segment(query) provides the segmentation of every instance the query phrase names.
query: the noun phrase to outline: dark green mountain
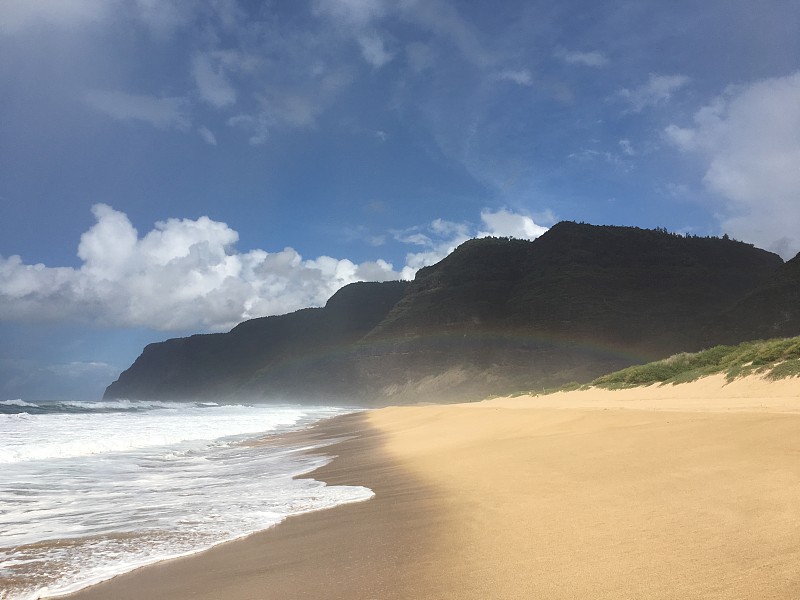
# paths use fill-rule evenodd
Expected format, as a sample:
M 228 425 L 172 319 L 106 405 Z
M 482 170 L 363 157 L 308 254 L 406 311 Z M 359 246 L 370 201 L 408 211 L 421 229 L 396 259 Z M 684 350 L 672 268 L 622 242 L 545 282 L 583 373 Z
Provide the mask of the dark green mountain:
M 785 335 L 800 334 L 797 312 L 784 319 L 784 308 L 798 306 L 798 259 L 785 264 L 777 255 L 728 239 L 684 237 L 665 232 L 625 227 L 595 226 L 564 222 L 534 241 L 488 238 L 468 241 L 438 264 L 420 270 L 412 283 L 359 283 L 342 289 L 322 308 L 247 321 L 226 334 L 204 335 L 152 344 L 106 391 L 106 398 L 196 398 L 232 397 L 372 403 L 478 398 L 493 393 L 553 386 L 570 381 L 588 381 L 611 370 L 722 342 L 733 343 L 762 330 Z
M 258 318 L 243 322 L 224 334 L 196 335 L 148 345 L 129 369 L 107 388 L 103 398 L 136 398 L 180 399 L 226 397 L 238 394 L 259 397 L 261 388 L 252 382 L 268 381 L 264 390 L 272 398 L 280 399 L 282 395 L 307 398 L 324 396 L 326 389 L 337 396 L 343 396 L 350 383 L 345 371 L 329 372 L 324 359 L 352 346 L 379 323 L 405 292 L 408 284 L 404 282 L 370 283 L 347 285 L 331 297 L 324 308 L 308 308 L 286 315 Z
M 790 336 L 800 332 L 800 253 L 792 259 L 774 271 L 766 281 L 745 295 L 729 309 L 721 313 L 712 323 L 710 327 L 709 337 L 714 337 L 715 331 L 724 332 L 721 342 L 732 344 L 748 340 Z

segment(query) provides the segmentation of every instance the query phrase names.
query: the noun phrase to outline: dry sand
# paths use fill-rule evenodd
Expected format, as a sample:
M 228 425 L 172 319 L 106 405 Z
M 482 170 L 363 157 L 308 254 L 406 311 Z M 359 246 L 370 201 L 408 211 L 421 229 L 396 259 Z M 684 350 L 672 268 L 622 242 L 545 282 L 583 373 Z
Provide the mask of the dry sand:
M 76 599 L 375 599 L 452 599 L 561 598 L 590 599 L 800 598 L 800 379 L 770 384 L 753 378 L 727 386 L 715 378 L 692 384 L 618 392 L 591 391 L 493 400 L 475 404 L 391 408 L 335 420 L 316 429 L 313 435 L 333 436 L 348 432 L 358 437 L 333 448 L 340 458 L 314 476 L 330 482 L 368 485 L 377 493 L 373 500 L 291 519 L 268 531 L 193 557 L 148 567 L 77 594 Z

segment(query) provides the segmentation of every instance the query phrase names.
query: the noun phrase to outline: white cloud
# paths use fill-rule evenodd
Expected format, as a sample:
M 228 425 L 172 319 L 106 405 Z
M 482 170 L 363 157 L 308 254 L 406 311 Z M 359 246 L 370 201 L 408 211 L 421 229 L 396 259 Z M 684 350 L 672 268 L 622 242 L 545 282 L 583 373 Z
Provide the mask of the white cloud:
M 420 268 L 435 264 L 451 253 L 458 246 L 471 238 L 492 236 L 509 237 L 532 240 L 546 232 L 548 228 L 538 225 L 532 217 L 502 209 L 492 211 L 487 209 L 481 212 L 481 219 L 486 230 L 476 232 L 473 226 L 463 223 L 437 219 L 422 227 L 415 227 L 394 233 L 395 239 L 404 243 L 420 246 L 425 250 L 406 254 L 406 266 L 401 271 L 403 279 L 412 279 Z M 542 219 L 554 220 L 552 212 L 548 210 L 541 214 Z
M 165 97 L 161 98 L 145 95 L 131 94 L 120 91 L 110 91 L 94 90 L 87 93 L 85 97 L 87 103 L 94 108 L 118 120 L 127 121 L 142 121 L 162 129 L 172 129 L 187 130 L 190 126 L 190 120 L 185 111 L 185 100 L 177 97 Z
M 373 21 L 384 16 L 389 8 L 384 0 L 315 0 L 313 4 L 315 15 L 329 17 L 345 25 L 360 27 L 366 26 Z
M 371 32 L 359 36 L 358 41 L 363 58 L 371 65 L 376 68 L 380 68 L 392 60 L 394 54 L 386 49 L 383 38 L 375 32 Z
M 435 264 L 454 251 L 456 247 L 469 239 L 469 235 L 464 237 L 456 237 L 449 239 L 439 240 L 430 242 L 426 250 L 419 252 L 408 253 L 406 256 L 406 264 L 401 273 L 403 279 L 409 280 L 413 279 L 417 271 L 421 268 Z
M 207 144 L 215 146 L 217 143 L 216 137 L 212 131 L 204 126 L 202 126 L 197 129 L 198 133 Z
M 478 67 L 488 67 L 497 61 L 496 56 L 485 48 L 476 31 L 468 21 L 464 19 L 456 8 L 457 3 L 450 3 L 439 0 L 405 0 L 399 4 L 402 10 L 403 17 L 410 20 L 427 29 L 438 36 L 448 40 L 459 50 L 464 58 Z
M 628 102 L 631 106 L 633 111 L 637 112 L 641 112 L 644 108 L 668 102 L 675 92 L 687 85 L 690 80 L 687 76 L 679 74 L 673 75 L 657 75 L 651 73 L 647 82 L 631 90 L 626 88 L 619 91 L 618 95 Z
M 261 113 L 255 116 L 245 114 L 237 115 L 228 119 L 227 125 L 242 129 L 249 133 L 249 143 L 252 145 L 260 145 L 265 143 L 269 138 L 269 133 L 271 125 L 271 121 L 266 113 Z
M 79 25 L 96 23 L 121 15 L 127 15 L 129 6 L 133 7 L 133 15 L 153 33 L 162 36 L 170 34 L 180 27 L 191 23 L 199 9 L 204 8 L 201 3 L 193 3 L 180 0 L 1 0 L 0 5 L 0 33 L 15 33 L 28 27 L 40 24 L 62 28 L 72 28 Z M 232 13 L 231 1 L 223 0 L 215 0 L 211 7 L 224 25 Z
M 722 229 L 734 236 L 778 252 L 787 258 L 800 251 L 800 138 L 800 72 L 788 76 L 763 80 L 748 85 L 732 87 L 694 115 L 694 126 L 683 128 L 671 124 L 665 131 L 666 138 L 682 151 L 692 153 L 702 158 L 705 170 L 703 181 L 708 188 L 724 200 L 726 209 L 721 219 Z
M 0 33 L 14 33 L 32 25 L 43 23 L 49 25 L 64 27 L 72 27 L 79 24 L 95 22 L 102 19 L 116 9 L 118 3 L 113 0 L 3 0 L 0 4 Z
M 190 328 L 223 329 L 248 318 L 289 312 L 304 307 L 321 305 L 339 288 L 354 281 L 396 279 L 400 276 L 388 262 L 381 260 L 356 264 L 349 260 L 323 256 L 307 261 L 291 247 L 271 253 L 256 249 L 242 254 L 233 249 L 239 235 L 225 224 L 203 217 L 196 220 L 174 219 L 156 223 L 154 229 L 141 238 L 125 214 L 101 204 L 92 207 L 97 223 L 81 236 L 78 253 L 84 264 L 78 269 L 24 264 L 18 256 L 0 259 L 0 318 L 12 320 L 84 320 L 112 326 L 142 326 L 165 330 L 177 330 Z
M 499 77 L 503 80 L 511 81 L 518 84 L 518 85 L 529 86 L 533 84 L 533 78 L 529 70 L 525 69 L 521 69 L 515 70 L 508 69 L 501 71 Z
M 316 99 L 303 92 L 288 90 L 281 92 L 271 91 L 264 94 L 262 101 L 266 112 L 274 121 L 295 127 L 307 127 L 313 124 L 323 109 Z
M 80 362 L 61 363 L 48 365 L 44 368 L 56 376 L 63 376 L 75 378 L 81 378 L 90 375 L 105 377 L 118 374 L 119 370 L 117 367 L 101 361 L 86 361 Z
M 501 209 L 495 212 L 485 210 L 481 212 L 481 218 L 484 224 L 488 229 L 485 231 L 479 232 L 478 237 L 494 236 L 503 237 L 510 237 L 533 240 L 537 238 L 547 231 L 548 228 L 537 224 L 532 217 L 521 214 L 513 213 L 505 209 Z
M 587 52 L 573 51 L 568 50 L 562 47 L 558 47 L 554 52 L 554 56 L 569 64 L 586 66 L 591 67 L 602 67 L 608 64 L 608 58 L 600 52 L 596 51 Z
M 395 235 L 395 239 L 403 243 L 422 246 L 429 246 L 433 244 L 431 238 L 424 234 L 415 230 L 408 232 L 400 232 Z
M 462 238 L 466 239 L 470 237 L 470 229 L 467 224 L 449 221 L 439 218 L 431 222 L 430 227 L 431 231 L 440 236 L 450 236 L 454 238 Z
M 196 219 L 170 219 L 156 223 L 153 229 L 141 237 L 125 214 L 101 203 L 91 208 L 97 222 L 81 236 L 78 251 L 81 268 L 52 267 L 25 264 L 19 256 L 0 257 L 0 320 L 79 321 L 118 327 L 139 326 L 162 330 L 222 330 L 249 318 L 285 313 L 305 307 L 323 305 L 331 295 L 347 283 L 368 280 L 412 279 L 419 268 L 437 263 L 469 238 L 491 235 L 534 239 L 547 230 L 528 216 L 506 210 L 484 210 L 480 216 L 486 231 L 476 232 L 473 225 L 437 219 L 426 225 L 393 233 L 396 240 L 419 247 L 419 251 L 407 253 L 404 267 L 398 273 L 390 262 L 380 259 L 356 264 L 350 260 L 323 256 L 307 260 L 290 247 L 274 253 L 258 249 L 240 253 L 235 248 L 239 235 L 226 224 L 203 217 Z
M 212 56 L 206 54 L 196 56 L 192 65 L 192 74 L 202 100 L 217 108 L 222 108 L 236 103 L 236 92 L 225 75 L 221 61 L 214 61 Z
M 581 148 L 567 155 L 568 158 L 578 163 L 593 164 L 600 162 L 610 165 L 625 172 L 629 172 L 633 167 L 629 160 L 625 159 L 636 155 L 636 153 L 630 144 L 628 140 L 619 140 L 618 145 L 623 154 L 608 150 L 598 150 L 591 148 Z
M 439 0 L 403 0 L 399 2 L 391 2 L 387 0 L 315 0 L 313 5 L 315 14 L 319 17 L 327 18 L 341 31 L 353 33 L 366 31 L 390 15 L 398 16 L 402 19 L 425 29 L 456 47 L 464 58 L 479 67 L 486 67 L 497 61 L 495 57 L 485 49 L 475 30 L 468 21 L 464 19 L 452 3 Z M 408 56 L 412 60 L 423 57 L 419 51 L 422 47 L 418 45 Z M 416 67 L 421 67 L 425 60 L 416 63 Z
M 354 36 L 359 46 L 362 56 L 367 63 L 376 68 L 382 67 L 394 58 L 394 53 L 387 49 L 385 39 L 372 25 L 387 15 L 389 11 L 397 8 L 382 0 L 315 0 L 313 7 L 315 15 L 329 19 L 341 32 L 345 32 L 347 37 Z
M 210 4 L 224 30 L 229 31 L 233 31 L 246 22 L 246 14 L 239 5 L 237 0 L 211 0 Z
M 170 34 L 180 27 L 188 24 L 191 20 L 194 12 L 199 5 L 181 0 L 136 0 L 135 5 L 138 12 L 138 16 L 153 33 L 160 36 L 165 36 Z M 70 0 L 61 0 L 67 2 Z
M 340 92 L 352 79 L 351 73 L 345 69 L 337 69 L 327 70 L 320 67 L 312 70 L 313 79 L 286 86 L 275 86 L 264 91 L 259 98 L 261 110 L 252 114 L 239 114 L 228 119 L 227 124 L 247 132 L 250 144 L 255 145 L 265 144 L 269 137 L 270 131 L 278 126 L 300 128 L 311 127 L 329 104 L 333 102 Z
M 635 156 L 637 153 L 628 139 L 620 139 L 618 142 L 620 148 L 625 155 L 630 156 Z

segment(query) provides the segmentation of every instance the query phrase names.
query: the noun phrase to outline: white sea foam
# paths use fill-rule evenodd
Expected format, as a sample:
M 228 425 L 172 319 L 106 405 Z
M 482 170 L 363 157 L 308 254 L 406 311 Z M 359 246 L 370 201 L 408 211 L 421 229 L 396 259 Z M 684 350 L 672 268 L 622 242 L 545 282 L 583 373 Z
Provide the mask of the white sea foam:
M 38 405 L 24 401 L 20 399 L 12 399 L 8 400 L 0 401 L 0 405 L 6 406 L 25 407 L 38 407 Z
M 145 401 L 139 400 L 117 399 L 118 400 L 96 401 L 64 401 L 57 404 L 62 406 L 71 407 L 87 410 L 107 411 L 122 410 L 143 410 L 153 408 L 183 408 L 186 403 L 181 403 L 162 401 Z
M 150 403 L 148 412 L 102 412 L 129 405 L 127 401 L 118 401 L 101 408 L 98 403 L 64 403 L 64 405 L 85 408 L 87 404 L 99 413 L 49 413 L 22 420 L 13 415 L 0 415 L 0 463 L 6 464 L 24 461 L 68 458 L 118 452 L 125 452 L 143 448 L 170 446 L 184 442 L 208 440 L 272 430 L 279 427 L 293 425 L 304 413 L 300 408 L 285 408 L 280 411 L 265 411 L 238 405 L 216 407 L 213 414 L 209 413 L 210 408 L 172 403 Z
M 286 430 L 343 411 L 323 408 L 173 404 L 140 412 L 98 412 L 75 414 L 0 415 L 0 454 L 7 458 L 0 484 L 0 578 L 10 586 L 2 600 L 41 596 L 72 591 L 146 564 L 189 553 L 269 527 L 291 515 L 372 497 L 372 491 L 361 487 L 327 486 L 314 480 L 293 478 L 328 462 L 324 457 L 307 454 L 303 446 L 254 446 L 237 443 L 257 433 Z

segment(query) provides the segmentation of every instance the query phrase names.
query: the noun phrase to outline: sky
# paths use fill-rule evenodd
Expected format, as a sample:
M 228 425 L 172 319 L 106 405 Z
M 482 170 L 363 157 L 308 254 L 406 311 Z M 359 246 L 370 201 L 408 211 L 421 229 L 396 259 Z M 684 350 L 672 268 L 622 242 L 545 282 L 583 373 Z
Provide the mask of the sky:
M 263 0 L 1 0 L 0 5 L 0 399 L 95 399 L 150 342 L 201 332 L 225 331 L 245 319 L 322 305 L 339 287 L 355 281 L 409 278 L 472 236 L 498 235 L 534 239 L 559 220 L 668 229 L 682 234 L 731 236 L 790 258 L 800 251 L 800 9 L 797 0 L 614 1 L 554 0 Z

